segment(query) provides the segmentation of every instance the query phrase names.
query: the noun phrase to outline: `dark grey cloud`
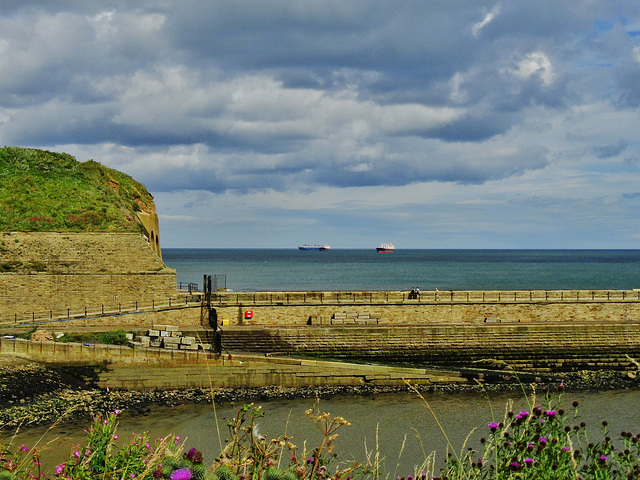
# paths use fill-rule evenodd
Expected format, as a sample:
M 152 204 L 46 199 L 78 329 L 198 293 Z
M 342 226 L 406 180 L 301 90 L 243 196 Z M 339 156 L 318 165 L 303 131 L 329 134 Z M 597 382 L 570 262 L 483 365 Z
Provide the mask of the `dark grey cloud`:
M 283 191 L 293 185 L 394 186 L 433 181 L 474 184 L 515 176 L 550 165 L 544 145 L 533 153 L 523 142 L 512 146 L 513 154 L 486 154 L 480 164 L 468 153 L 472 145 L 484 146 L 532 123 L 532 113 L 561 117 L 583 101 L 612 102 L 629 109 L 637 106 L 639 62 L 634 58 L 635 38 L 626 32 L 624 22 L 640 16 L 635 2 L 620 2 L 616 11 L 598 3 L 513 0 L 508 2 L 384 2 L 368 0 L 310 2 L 275 0 L 130 2 L 116 1 L 26 1 L 3 1 L 0 14 L 0 143 L 29 145 L 108 144 L 134 149 L 142 156 L 159 148 L 204 146 L 208 156 L 199 167 L 176 171 L 170 160 L 156 161 L 150 180 L 163 189 L 199 188 L 216 191 L 270 188 Z M 618 142 L 618 138 L 594 138 L 586 149 L 598 158 L 610 158 L 627 150 L 633 141 Z
M 628 142 L 624 140 L 620 140 L 614 143 L 606 145 L 594 146 L 594 153 L 597 158 L 604 159 L 614 157 L 618 155 L 624 151 L 628 147 Z

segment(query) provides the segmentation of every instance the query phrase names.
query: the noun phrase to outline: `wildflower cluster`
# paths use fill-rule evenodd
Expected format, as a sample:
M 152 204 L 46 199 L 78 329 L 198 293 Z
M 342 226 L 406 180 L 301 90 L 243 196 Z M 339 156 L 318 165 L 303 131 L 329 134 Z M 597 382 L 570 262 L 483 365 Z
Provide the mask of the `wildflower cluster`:
M 580 421 L 578 401 L 572 403 L 572 414 L 567 414 L 562 407 L 562 386 L 552 395 L 545 387 L 543 404 L 536 405 L 535 395 L 529 409 L 514 413 L 509 402 L 503 421 L 487 424 L 486 436 L 480 439 L 482 447 L 479 451 L 471 447 L 457 456 L 449 452 L 445 467 L 436 479 L 505 479 L 509 478 L 528 479 L 607 479 L 640 478 L 640 436 L 622 431 L 620 443 L 623 447 L 618 453 L 607 430 L 607 422 L 602 423 L 602 439 L 596 442 L 590 437 L 585 422 Z
M 56 478 L 68 480 L 87 480 L 97 478 L 119 480 L 128 478 L 135 479 L 144 479 L 163 478 L 154 476 L 154 472 L 161 467 L 164 460 L 178 454 L 181 447 L 179 443 L 179 437 L 171 437 L 161 438 L 153 442 L 148 438 L 148 432 L 141 434 L 133 434 L 129 442 L 119 448 L 116 444 L 118 438 L 116 417 L 121 412 L 117 410 L 104 417 L 95 417 L 93 423 L 87 433 L 87 446 L 78 445 L 74 448 L 67 461 L 57 466 L 55 470 Z
M 30 449 L 23 444 L 13 453 L 6 447 L 0 444 L 0 480 L 28 480 L 43 478 L 45 474 L 41 472 L 41 465 L 39 452 L 35 449 Z

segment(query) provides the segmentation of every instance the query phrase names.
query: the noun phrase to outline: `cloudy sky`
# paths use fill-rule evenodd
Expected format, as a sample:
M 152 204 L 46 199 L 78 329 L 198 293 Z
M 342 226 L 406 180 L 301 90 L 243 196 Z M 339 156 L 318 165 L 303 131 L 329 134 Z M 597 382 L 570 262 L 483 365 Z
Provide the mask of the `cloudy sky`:
M 2 0 L 0 7 L 0 144 L 64 151 L 83 161 L 91 159 L 129 174 L 146 185 L 155 198 L 160 217 L 162 247 L 294 247 L 302 243 L 329 243 L 334 248 L 372 248 L 382 241 L 393 241 L 398 248 L 640 248 L 640 2 L 636 0 L 504 0 L 491 2 L 468 0 L 329 1 L 243 0 Z

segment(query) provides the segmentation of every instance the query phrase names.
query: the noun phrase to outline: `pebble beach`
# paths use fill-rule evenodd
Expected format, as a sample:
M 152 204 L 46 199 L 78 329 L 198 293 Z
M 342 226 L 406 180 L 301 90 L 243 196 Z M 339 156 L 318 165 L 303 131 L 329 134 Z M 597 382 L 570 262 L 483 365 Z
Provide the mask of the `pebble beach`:
M 58 421 L 86 421 L 95 414 L 118 409 L 133 414 L 147 414 L 153 406 L 171 406 L 190 403 L 210 403 L 214 400 L 218 404 L 284 399 L 382 394 L 389 393 L 410 392 L 409 386 L 361 386 L 288 388 L 278 386 L 244 389 L 214 389 L 210 391 L 202 389 L 163 390 L 143 391 L 106 390 L 95 388 L 85 369 L 72 367 L 60 368 L 29 363 L 0 366 L 0 426 L 5 429 L 38 425 L 50 425 Z M 537 384 L 537 389 L 546 384 L 550 387 L 563 383 L 566 391 L 628 389 L 640 387 L 640 380 L 628 372 L 606 371 L 586 371 L 559 375 L 556 382 Z M 420 392 L 473 392 L 484 391 L 493 392 L 522 391 L 522 383 L 497 383 L 453 385 L 421 385 L 417 387 Z

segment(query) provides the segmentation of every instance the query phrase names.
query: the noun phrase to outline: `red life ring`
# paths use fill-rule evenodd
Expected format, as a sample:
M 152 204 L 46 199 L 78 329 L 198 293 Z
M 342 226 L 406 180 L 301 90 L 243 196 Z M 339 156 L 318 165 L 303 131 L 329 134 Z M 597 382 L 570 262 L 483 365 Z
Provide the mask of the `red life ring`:
M 253 318 L 253 311 L 251 310 L 246 310 L 244 314 L 245 319 L 249 319 Z

